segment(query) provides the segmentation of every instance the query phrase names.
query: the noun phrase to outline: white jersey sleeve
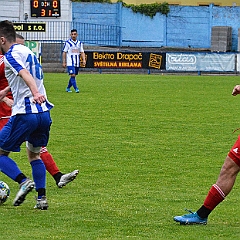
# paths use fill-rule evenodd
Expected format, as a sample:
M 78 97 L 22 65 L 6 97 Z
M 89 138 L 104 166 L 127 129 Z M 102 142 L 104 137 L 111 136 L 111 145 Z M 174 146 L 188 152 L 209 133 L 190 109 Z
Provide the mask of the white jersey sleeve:
M 43 84 L 43 76 L 42 67 L 34 53 L 28 48 L 22 45 L 18 44 L 14 44 L 4 56 L 5 70 L 5 75 L 7 79 L 13 95 L 14 103 L 12 107 L 12 115 L 20 114 L 35 113 L 42 112 L 50 110 L 54 106 L 48 100 L 41 105 L 33 103 L 33 97 L 31 92 L 29 88 L 25 82 L 18 74 L 22 69 L 27 69 L 33 77 L 35 81 L 39 91 L 42 94 L 47 98 L 45 88 Z

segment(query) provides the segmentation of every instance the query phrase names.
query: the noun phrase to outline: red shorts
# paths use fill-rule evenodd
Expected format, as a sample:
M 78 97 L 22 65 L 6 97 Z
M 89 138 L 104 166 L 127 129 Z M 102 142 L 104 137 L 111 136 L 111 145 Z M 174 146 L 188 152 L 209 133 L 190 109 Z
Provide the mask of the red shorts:
M 239 135 L 237 140 L 233 146 L 228 154 L 228 155 L 240 168 L 240 137 Z

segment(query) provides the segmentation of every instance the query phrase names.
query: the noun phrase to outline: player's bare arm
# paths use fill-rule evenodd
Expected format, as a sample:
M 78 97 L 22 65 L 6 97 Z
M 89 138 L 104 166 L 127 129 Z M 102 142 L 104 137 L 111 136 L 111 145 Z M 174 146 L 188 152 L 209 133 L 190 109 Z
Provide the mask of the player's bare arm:
M 86 64 L 86 60 L 85 53 L 83 52 L 81 52 L 81 56 L 83 65 L 85 66 Z
M 236 85 L 233 89 L 232 94 L 233 96 L 237 96 L 236 95 L 240 94 L 240 85 Z
M 63 52 L 63 57 L 62 55 L 63 61 L 62 65 L 64 69 L 65 67 L 66 69 L 67 64 L 66 63 L 66 52 Z
M 25 82 L 30 89 L 32 93 L 33 97 L 33 102 L 35 103 L 39 103 L 39 104 L 43 103 L 46 99 L 44 95 L 39 93 L 37 86 L 35 82 L 35 81 L 32 76 L 27 69 L 23 69 L 19 71 L 19 75 Z

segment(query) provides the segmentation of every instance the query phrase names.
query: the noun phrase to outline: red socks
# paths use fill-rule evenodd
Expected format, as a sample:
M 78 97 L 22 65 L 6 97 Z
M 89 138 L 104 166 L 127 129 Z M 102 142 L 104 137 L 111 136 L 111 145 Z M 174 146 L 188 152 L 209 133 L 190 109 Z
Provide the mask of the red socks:
M 46 169 L 52 176 L 59 172 L 60 172 L 60 171 L 55 162 L 51 154 L 48 152 L 46 147 L 42 147 L 40 154 L 40 156 L 46 168 Z
M 221 202 L 225 199 L 225 195 L 221 189 L 215 184 L 214 184 L 209 191 L 207 196 L 204 202 L 204 206 L 210 210 L 212 210 Z

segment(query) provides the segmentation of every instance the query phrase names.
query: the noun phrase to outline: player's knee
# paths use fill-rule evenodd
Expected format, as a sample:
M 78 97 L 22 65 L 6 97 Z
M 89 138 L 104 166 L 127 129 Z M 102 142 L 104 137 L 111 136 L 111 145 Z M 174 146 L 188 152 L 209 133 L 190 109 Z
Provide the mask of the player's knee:
M 26 144 L 28 156 L 30 162 L 33 160 L 39 159 L 40 157 L 40 153 L 41 147 L 35 147 L 30 143 L 27 141 Z

